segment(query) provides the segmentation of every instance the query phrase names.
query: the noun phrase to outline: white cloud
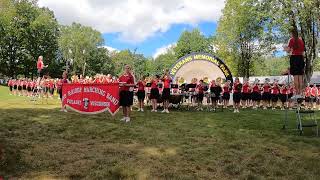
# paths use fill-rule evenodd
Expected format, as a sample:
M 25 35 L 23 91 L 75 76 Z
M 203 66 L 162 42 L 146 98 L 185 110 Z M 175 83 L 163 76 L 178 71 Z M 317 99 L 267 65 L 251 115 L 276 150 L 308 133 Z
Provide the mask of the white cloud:
M 140 0 L 39 0 L 39 5 L 48 7 L 55 12 L 55 14 L 60 23 L 65 24 L 70 24 L 73 22 L 77 22 L 87 26 L 91 26 L 104 33 L 119 33 L 119 38 L 127 42 L 137 43 L 143 41 L 159 32 L 165 32 L 174 24 L 181 24 L 179 23 L 194 25 L 204 21 L 212 22 L 216 22 L 221 15 L 221 11 L 224 6 L 224 0 Z
M 172 48 L 176 46 L 176 43 L 172 43 L 174 44 L 171 44 L 161 47 L 157 49 L 156 50 L 153 56 L 154 60 L 155 59 L 160 56 L 160 55 L 165 54 Z
M 113 51 L 117 52 L 120 51 L 118 49 L 108 46 L 100 46 L 104 48 L 105 48 L 110 52 L 115 52 Z

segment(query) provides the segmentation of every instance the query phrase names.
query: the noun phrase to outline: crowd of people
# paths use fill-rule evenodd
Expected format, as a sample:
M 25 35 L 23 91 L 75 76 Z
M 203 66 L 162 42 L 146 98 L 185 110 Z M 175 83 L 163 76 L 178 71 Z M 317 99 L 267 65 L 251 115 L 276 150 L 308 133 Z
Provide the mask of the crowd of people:
M 33 78 L 35 79 L 27 78 L 9 79 L 7 83 L 8 86 L 10 91 L 10 95 L 22 96 L 31 97 L 35 91 L 39 90 L 40 89 L 42 93 L 42 96 L 48 98 L 53 98 L 56 91 L 57 94 L 61 94 L 62 84 L 67 82 L 77 84 L 101 84 L 117 82 L 117 79 L 109 74 L 110 75 L 105 75 L 99 74 L 94 77 L 85 77 L 85 78 L 81 75 L 79 76 L 77 75 L 73 75 L 69 81 L 67 77 L 59 79 L 60 78 L 50 78 L 52 77 L 46 75 L 41 78 Z M 63 76 L 68 76 L 65 72 Z
M 280 104 L 281 109 L 294 107 L 290 100 L 296 92 L 293 83 L 288 84 L 278 84 L 277 79 L 272 82 L 267 78 L 263 84 L 258 80 L 252 83 L 246 79 L 241 83 L 237 77 L 233 84 L 229 81 L 224 81 L 220 78 L 208 82 L 207 78 L 199 80 L 193 78 L 191 82 L 187 83 L 181 78 L 177 79 L 173 81 L 166 70 L 163 76 L 157 75 L 153 77 L 142 77 L 138 80 L 129 72 L 132 81 L 132 87 L 126 88 L 122 84 L 119 92 L 126 91 L 132 92 L 137 96 L 138 102 L 138 111 L 144 111 L 144 104 L 145 100 L 150 101 L 152 106 L 152 112 L 157 112 L 158 101 L 164 102 L 164 112 L 169 113 L 169 100 L 171 95 L 183 95 L 185 98 L 185 102 L 190 99 L 190 103 L 197 105 L 199 110 L 203 110 L 202 106 L 204 101 L 212 105 L 214 111 L 218 104 L 222 104 L 225 109 L 230 105 L 230 99 L 232 96 L 232 101 L 235 107 L 235 111 L 238 112 L 240 107 L 245 108 L 251 107 L 254 109 L 261 107 L 264 109 L 270 108 L 274 109 Z M 55 93 L 61 94 L 62 83 L 87 84 L 95 84 L 122 83 L 127 81 L 122 74 L 120 78 L 110 75 L 99 74 L 93 77 L 86 77 L 75 75 L 71 76 L 70 80 L 66 77 L 60 79 L 43 76 L 40 80 L 27 78 L 13 79 L 8 80 L 8 85 L 11 95 L 30 97 L 37 88 L 41 88 L 43 97 L 53 98 Z M 304 93 L 305 99 L 305 107 L 310 108 L 315 108 L 319 103 L 320 90 L 315 84 L 306 86 Z M 68 76 L 65 72 L 63 76 Z
M 251 84 L 247 79 L 240 83 L 239 78 L 235 78 L 234 82 L 228 80 L 223 83 L 221 78 L 209 81 L 205 78 L 200 80 L 193 78 L 191 82 L 184 82 L 183 78 L 172 80 L 167 69 L 162 76 L 158 75 L 151 77 L 141 77 L 137 80 L 130 66 L 126 64 L 124 71 L 120 77 L 116 77 L 111 75 L 97 75 L 93 77 L 88 77 L 73 75 L 70 82 L 67 77 L 67 72 L 63 72 L 62 79 L 52 79 L 47 76 L 41 78 L 41 70 L 49 66 L 44 66 L 42 56 L 39 57 L 37 62 L 38 76 L 38 80 L 23 78 L 9 80 L 8 84 L 11 94 L 22 96 L 31 96 L 35 90 L 41 89 L 43 96 L 52 98 L 55 91 L 62 96 L 62 87 L 64 83 L 94 84 L 119 83 L 120 106 L 122 106 L 123 112 L 123 116 L 122 121 L 130 122 L 130 115 L 134 100 L 134 94 L 136 94 L 138 101 L 138 111 L 143 112 L 145 100 L 150 101 L 152 107 L 150 112 L 157 112 L 158 108 L 159 102 L 163 103 L 163 113 L 169 113 L 170 100 L 173 95 L 181 98 L 176 103 L 182 104 L 186 102 L 196 105 L 198 110 L 203 110 L 203 103 L 205 98 L 207 104 L 211 106 L 214 112 L 219 104 L 224 108 L 229 107 L 230 98 L 232 98 L 234 113 L 239 113 L 241 108 L 246 108 L 251 107 L 255 109 L 261 108 L 266 109 L 271 108 L 273 111 L 279 104 L 283 111 L 285 108 L 292 109 L 294 105 L 292 97 L 304 99 L 304 106 L 308 109 L 314 109 L 319 105 L 320 89 L 315 85 L 304 87 L 302 82 L 304 71 L 304 42 L 298 35 L 297 30 L 292 30 L 290 39 L 287 46 L 284 46 L 284 50 L 290 54 L 290 67 L 288 73 L 293 75 L 294 79 L 293 83 L 280 85 L 275 79 L 272 83 L 268 78 L 262 84 L 257 80 Z M 67 110 L 62 107 L 63 112 Z

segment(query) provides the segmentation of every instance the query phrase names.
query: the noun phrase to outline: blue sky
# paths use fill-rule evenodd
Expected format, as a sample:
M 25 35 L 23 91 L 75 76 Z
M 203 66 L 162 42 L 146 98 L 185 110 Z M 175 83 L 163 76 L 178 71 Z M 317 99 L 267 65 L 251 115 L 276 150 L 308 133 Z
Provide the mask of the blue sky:
M 193 25 L 183 24 L 178 24 L 172 25 L 172 27 L 167 31 L 163 33 L 159 32 L 152 37 L 145 40 L 145 41 L 138 43 L 132 43 L 124 41 L 119 38 L 119 33 L 107 33 L 103 34 L 103 36 L 105 40 L 105 45 L 116 49 L 119 50 L 129 49 L 133 51 L 136 47 L 137 49 L 137 53 L 142 54 L 143 54 L 147 57 L 152 57 L 156 52 L 159 48 L 167 46 L 167 45 L 175 43 L 179 38 L 182 32 L 186 30 L 189 31 L 194 30 L 192 29 L 197 28 L 207 37 L 208 37 L 214 34 L 216 30 L 217 26 L 217 23 L 213 22 L 203 22 L 199 24 L 194 26 Z
M 205 36 L 211 36 L 215 31 L 218 21 L 221 16 L 225 4 L 225 0 L 143 0 L 52 0 L 37 0 L 40 7 L 47 7 L 54 12 L 55 16 L 59 22 L 64 25 L 69 25 L 74 22 L 79 23 L 85 26 L 89 26 L 101 32 L 105 40 L 105 46 L 110 48 L 119 50 L 128 49 L 133 50 L 137 48 L 138 52 L 143 54 L 148 57 L 163 53 L 168 46 L 174 44 L 184 30 L 191 30 L 198 27 Z

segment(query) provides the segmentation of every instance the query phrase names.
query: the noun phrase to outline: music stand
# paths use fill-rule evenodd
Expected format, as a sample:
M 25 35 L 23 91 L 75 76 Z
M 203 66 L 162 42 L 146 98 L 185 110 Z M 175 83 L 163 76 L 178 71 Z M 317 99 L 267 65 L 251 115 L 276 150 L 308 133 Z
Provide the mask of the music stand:
M 179 88 L 178 84 L 171 84 L 171 88 L 174 89 L 178 89 Z

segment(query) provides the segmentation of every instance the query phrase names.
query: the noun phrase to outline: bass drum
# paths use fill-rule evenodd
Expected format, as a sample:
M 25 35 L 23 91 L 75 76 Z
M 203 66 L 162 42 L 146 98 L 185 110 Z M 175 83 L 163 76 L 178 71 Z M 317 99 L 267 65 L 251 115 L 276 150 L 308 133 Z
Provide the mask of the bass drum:
M 176 105 L 181 103 L 182 101 L 182 95 L 171 95 L 170 98 L 169 102 L 172 104 L 176 104 Z
M 161 94 L 157 100 L 157 103 L 163 103 L 163 99 Z

